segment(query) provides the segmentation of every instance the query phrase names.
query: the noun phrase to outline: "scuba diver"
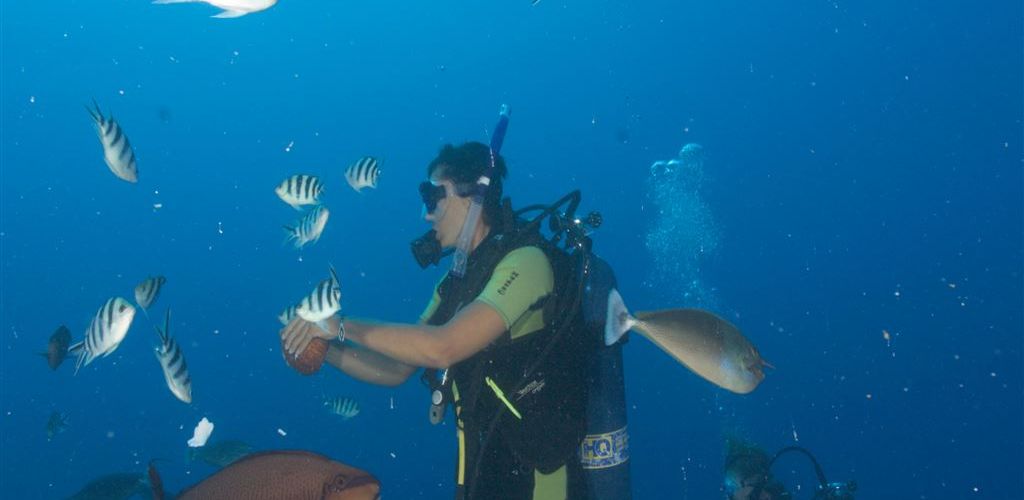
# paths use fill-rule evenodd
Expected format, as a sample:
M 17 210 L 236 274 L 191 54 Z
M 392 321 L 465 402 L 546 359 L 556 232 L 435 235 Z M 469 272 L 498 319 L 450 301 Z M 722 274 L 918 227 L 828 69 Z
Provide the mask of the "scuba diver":
M 785 454 L 795 452 L 802 454 L 808 458 L 814 467 L 818 481 L 813 500 L 853 500 L 857 485 L 853 480 L 844 483 L 828 482 L 821 467 L 811 453 L 802 447 L 792 446 L 784 448 L 770 458 L 764 451 L 755 445 L 738 439 L 729 439 L 724 471 L 724 489 L 727 500 L 790 500 L 794 498 L 774 476 L 771 470 L 776 461 Z
M 447 250 L 465 251 L 464 269 L 450 271 L 438 285 L 418 324 L 400 324 L 331 317 L 325 330 L 310 322 L 295 319 L 281 331 L 288 353 L 301 353 L 313 337 L 332 340 L 325 361 L 356 379 L 383 385 L 397 385 L 408 379 L 419 366 L 427 369 L 424 378 L 433 388 L 433 420 L 442 418 L 446 403 L 455 407 L 459 456 L 456 472 L 457 499 L 578 499 L 569 490 L 570 467 L 578 467 L 577 448 L 585 433 L 585 412 L 584 349 L 571 331 L 579 321 L 564 321 L 564 297 L 576 296 L 559 289 L 570 281 L 565 270 L 571 267 L 566 253 L 557 250 L 533 227 L 528 228 L 512 214 L 509 202 L 502 204 L 502 184 L 507 171 L 504 159 L 486 144 L 471 141 L 458 146 L 445 145 L 427 167 L 428 180 L 419 187 L 430 232 L 413 243 L 414 253 L 421 265 L 437 263 Z M 468 221 L 477 205 L 477 221 Z M 486 176 L 485 191 L 478 181 Z

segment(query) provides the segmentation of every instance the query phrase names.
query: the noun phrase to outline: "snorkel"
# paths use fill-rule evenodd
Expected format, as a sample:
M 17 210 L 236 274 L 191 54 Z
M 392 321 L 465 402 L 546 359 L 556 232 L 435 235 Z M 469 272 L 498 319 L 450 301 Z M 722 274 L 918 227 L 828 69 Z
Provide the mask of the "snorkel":
M 472 193 L 467 215 L 457 241 L 451 271 L 452 275 L 462 278 L 465 274 L 469 252 L 482 210 L 485 197 L 491 182 L 491 178 L 496 170 L 496 158 L 500 152 L 508 125 L 509 117 L 509 107 L 503 103 L 499 112 L 499 120 L 492 135 L 489 147 L 490 159 L 489 165 L 478 179 Z

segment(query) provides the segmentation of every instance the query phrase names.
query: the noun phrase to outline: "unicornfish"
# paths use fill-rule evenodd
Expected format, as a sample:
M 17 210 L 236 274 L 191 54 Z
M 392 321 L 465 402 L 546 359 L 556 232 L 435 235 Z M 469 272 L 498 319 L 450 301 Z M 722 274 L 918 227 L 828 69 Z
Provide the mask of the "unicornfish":
M 739 394 L 747 394 L 754 390 L 764 378 L 763 366 L 772 366 L 762 359 L 758 351 L 733 324 L 709 312 L 697 309 L 671 309 L 630 315 L 620 295 L 615 289 L 609 293 L 607 318 L 605 329 L 605 345 L 612 345 L 627 331 L 634 330 L 655 344 L 673 358 L 701 377 L 720 387 Z

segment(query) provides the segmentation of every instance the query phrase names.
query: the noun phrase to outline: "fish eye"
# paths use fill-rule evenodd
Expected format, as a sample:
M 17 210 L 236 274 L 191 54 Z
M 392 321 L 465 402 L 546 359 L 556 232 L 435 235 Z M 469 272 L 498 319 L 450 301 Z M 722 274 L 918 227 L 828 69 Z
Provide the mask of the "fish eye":
M 124 312 L 127 308 L 127 306 L 123 304 L 121 304 L 118 308 L 118 312 Z
M 344 490 L 346 486 L 347 481 L 347 477 L 343 474 L 339 474 L 334 476 L 331 482 L 327 484 L 325 489 L 332 492 L 338 492 Z

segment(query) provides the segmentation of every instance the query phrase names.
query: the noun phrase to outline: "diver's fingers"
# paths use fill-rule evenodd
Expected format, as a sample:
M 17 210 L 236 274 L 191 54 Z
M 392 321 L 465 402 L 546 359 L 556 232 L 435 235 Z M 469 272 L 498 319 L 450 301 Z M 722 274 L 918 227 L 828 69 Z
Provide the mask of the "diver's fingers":
M 308 334 L 303 336 L 297 344 L 295 349 L 293 350 L 293 354 L 297 357 L 302 353 L 303 353 L 314 337 L 311 331 Z
M 282 336 L 284 343 L 285 350 L 290 353 L 297 340 L 308 328 L 308 323 L 300 318 L 294 318 L 284 330 Z

